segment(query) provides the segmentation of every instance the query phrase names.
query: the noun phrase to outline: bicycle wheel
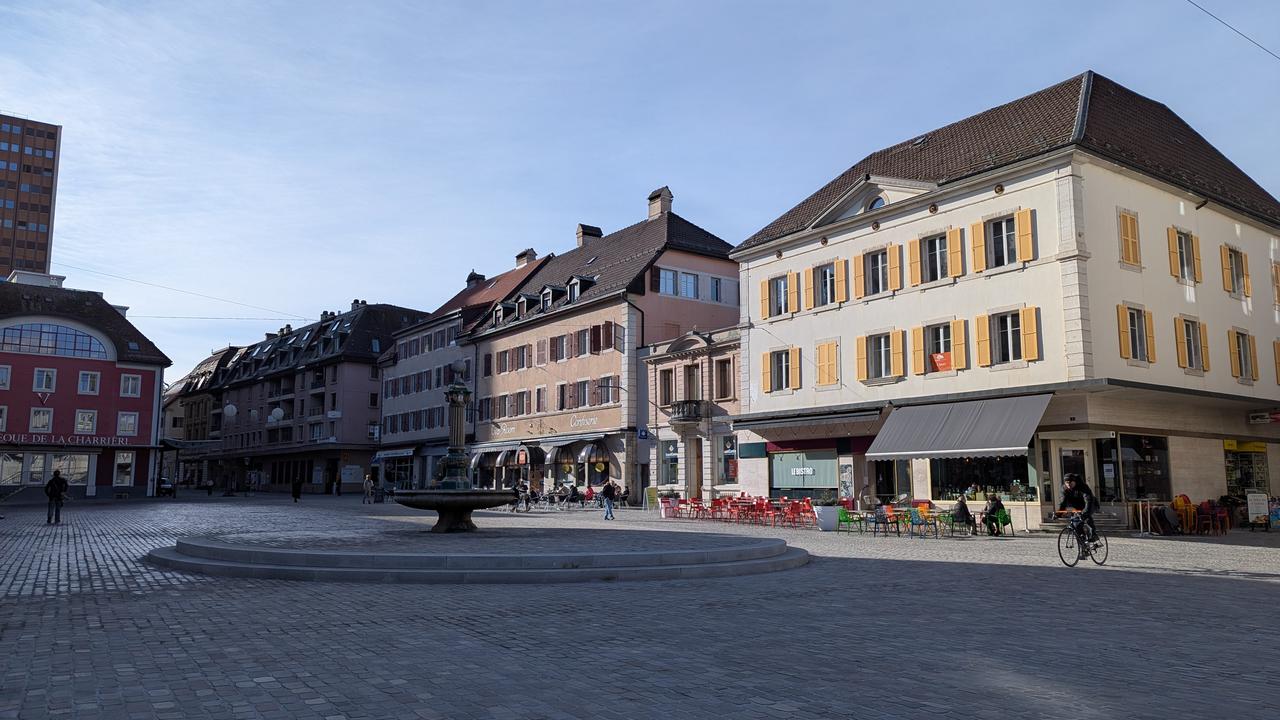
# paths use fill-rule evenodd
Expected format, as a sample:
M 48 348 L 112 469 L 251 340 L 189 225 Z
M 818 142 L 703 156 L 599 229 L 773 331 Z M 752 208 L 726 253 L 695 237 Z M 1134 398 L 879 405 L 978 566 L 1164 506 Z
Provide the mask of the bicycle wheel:
M 1100 566 L 1104 564 L 1108 558 L 1109 548 L 1107 538 L 1102 532 L 1096 532 L 1096 540 L 1092 545 L 1090 551 L 1091 560 Z
M 1058 540 L 1058 552 L 1061 560 L 1067 567 L 1074 567 L 1078 562 L 1080 558 L 1080 550 L 1077 544 L 1075 530 L 1070 527 L 1066 527 L 1060 532 Z

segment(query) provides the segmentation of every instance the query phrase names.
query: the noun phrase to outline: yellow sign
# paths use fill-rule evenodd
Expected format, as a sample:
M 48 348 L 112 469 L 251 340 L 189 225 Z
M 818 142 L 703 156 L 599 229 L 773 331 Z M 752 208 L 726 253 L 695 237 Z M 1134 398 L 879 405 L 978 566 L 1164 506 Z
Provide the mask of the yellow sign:
M 1240 441 L 1233 439 L 1227 439 L 1223 441 L 1223 446 L 1225 451 L 1266 453 L 1267 449 L 1267 443 L 1256 441 Z
M 594 469 L 598 472 L 603 472 L 605 469 L 605 464 L 602 462 L 598 462 L 594 464 Z

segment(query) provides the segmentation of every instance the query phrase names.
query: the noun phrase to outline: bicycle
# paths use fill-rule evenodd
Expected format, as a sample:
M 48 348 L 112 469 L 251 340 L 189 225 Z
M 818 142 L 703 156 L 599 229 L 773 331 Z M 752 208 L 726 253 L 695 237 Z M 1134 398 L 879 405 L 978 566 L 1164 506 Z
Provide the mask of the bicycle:
M 1058 514 L 1070 513 L 1069 525 L 1060 532 L 1058 539 L 1058 550 L 1061 561 L 1068 567 L 1073 567 L 1087 555 L 1095 564 L 1102 566 L 1108 558 L 1109 548 L 1106 536 L 1100 531 L 1094 531 L 1095 537 L 1090 541 L 1087 537 L 1087 526 L 1081 511 L 1058 511 Z

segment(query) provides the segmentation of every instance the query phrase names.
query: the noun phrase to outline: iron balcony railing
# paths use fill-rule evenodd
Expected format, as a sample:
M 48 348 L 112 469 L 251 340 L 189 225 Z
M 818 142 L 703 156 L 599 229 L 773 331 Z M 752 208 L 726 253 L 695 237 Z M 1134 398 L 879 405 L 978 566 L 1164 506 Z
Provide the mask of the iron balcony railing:
M 686 423 L 699 422 L 706 416 L 707 406 L 707 402 L 703 400 L 680 400 L 674 402 L 671 407 L 670 416 L 670 422 L 675 423 Z

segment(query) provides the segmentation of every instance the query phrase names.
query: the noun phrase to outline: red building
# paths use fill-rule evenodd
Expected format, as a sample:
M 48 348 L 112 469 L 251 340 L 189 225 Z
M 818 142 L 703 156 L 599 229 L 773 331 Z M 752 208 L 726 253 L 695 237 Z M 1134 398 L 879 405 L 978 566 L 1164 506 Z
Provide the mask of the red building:
M 60 470 L 75 497 L 112 497 L 123 492 L 133 496 L 152 494 L 160 429 L 158 424 L 164 369 L 171 361 L 125 317 L 125 308 L 110 305 L 98 292 L 62 288 L 63 277 L 16 271 L 0 286 L 0 496 L 25 489 L 34 496 L 55 470 Z

